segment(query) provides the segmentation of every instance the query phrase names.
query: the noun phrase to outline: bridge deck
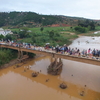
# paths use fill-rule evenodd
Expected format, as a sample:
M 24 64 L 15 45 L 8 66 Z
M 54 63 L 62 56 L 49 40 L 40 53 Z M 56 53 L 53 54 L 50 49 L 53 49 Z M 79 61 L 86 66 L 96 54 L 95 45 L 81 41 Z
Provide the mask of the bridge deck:
M 80 62 L 91 64 L 98 65 L 100 65 L 100 60 L 91 59 L 82 57 L 79 57 L 68 55 L 55 53 L 47 51 L 43 51 L 35 50 L 24 48 L 18 47 L 7 45 L 0 44 L 0 49 L 1 47 L 4 48 L 8 48 L 20 51 L 23 51 L 33 53 L 40 54 L 53 57 L 61 58 L 70 60 Z

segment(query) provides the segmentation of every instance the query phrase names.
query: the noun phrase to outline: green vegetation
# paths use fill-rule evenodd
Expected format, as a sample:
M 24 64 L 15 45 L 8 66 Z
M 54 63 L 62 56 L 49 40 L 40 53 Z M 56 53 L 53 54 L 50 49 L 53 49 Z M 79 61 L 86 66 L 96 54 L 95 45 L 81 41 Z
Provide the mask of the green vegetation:
M 18 51 L 10 49 L 8 49 L 0 48 L 0 69 L 1 67 L 1 66 L 5 64 L 10 62 L 11 60 L 16 59 L 18 55 Z M 34 58 L 36 54 L 32 53 L 28 53 L 28 55 L 30 58 Z M 26 52 L 23 53 L 26 54 Z
M 75 17 L 68 16 L 54 15 L 44 15 L 38 14 L 34 12 L 18 12 L 14 11 L 12 12 L 1 12 L 0 15 L 0 27 L 4 27 L 3 26 L 10 28 L 18 28 L 23 27 L 23 26 L 32 28 L 33 27 L 48 26 L 52 25 L 53 24 L 57 24 L 61 26 L 65 25 L 65 24 L 69 26 L 77 26 L 78 24 L 82 25 L 84 23 L 85 26 L 87 26 L 87 24 L 91 24 L 91 26 L 94 22 L 93 21 L 95 20 L 85 19 L 87 18 Z M 95 23 L 99 25 L 100 25 L 100 21 L 94 21 L 99 23 Z M 91 28 L 93 28 L 92 26 Z
M 43 46 L 47 43 L 50 43 L 52 47 L 53 46 L 56 46 L 57 44 L 61 45 L 65 44 L 69 45 L 73 39 L 78 38 L 78 35 L 83 34 L 81 35 L 85 34 L 83 35 L 89 35 L 89 33 L 96 31 L 100 29 L 100 26 L 95 26 L 95 30 L 90 30 L 89 28 L 91 27 L 74 26 L 76 27 L 39 27 L 33 28 L 23 27 L 15 29 L 10 29 L 12 30 L 14 34 L 12 35 L 8 35 L 2 39 L 8 40 L 6 39 L 15 40 L 18 42 L 24 42 L 34 44 L 41 46 Z
M 15 12 L 1 12 L 0 15 L 0 27 L 8 25 L 10 26 L 14 26 L 19 27 L 24 25 L 28 25 L 29 27 L 33 27 L 41 25 L 45 26 L 55 24 L 62 22 L 63 22 L 63 18 L 61 16 L 47 15 L 42 15 L 32 12 L 17 12 L 13 11 Z
M 79 34 L 86 34 L 90 31 L 98 30 L 100 25 L 100 21 L 93 20 L 77 17 L 64 16 L 58 15 L 43 15 L 32 12 L 17 12 L 13 11 L 15 12 L 1 12 L 0 15 L 0 26 L 4 26 L 2 27 L 10 29 L 12 30 L 14 34 L 12 35 L 7 35 L 6 37 L 0 36 L 0 39 L 4 38 L 2 39 L 7 40 L 7 39 L 14 40 L 15 40 L 19 42 L 25 42 L 34 44 L 34 43 L 38 45 L 42 46 L 47 42 L 48 42 L 52 45 L 54 45 L 54 46 L 58 44 L 62 45 L 66 43 L 67 45 L 71 43 L 70 39 L 71 40 L 77 38 Z M 52 25 L 57 25 L 60 27 L 52 27 Z M 70 27 L 64 27 L 64 25 L 68 25 Z M 70 34 L 73 33 L 75 34 Z
M 66 35 L 65 34 L 64 32 L 68 31 L 71 32 L 72 30 L 70 29 L 70 27 L 38 27 L 38 28 L 30 28 L 28 29 L 27 27 L 26 29 L 22 27 L 22 28 L 19 29 L 12 29 L 12 30 L 14 34 L 17 34 L 19 36 L 17 39 L 19 42 L 26 42 L 26 43 L 36 44 L 36 45 L 43 46 L 45 45 L 45 43 L 50 43 L 52 46 L 56 46 L 57 44 L 62 45 L 66 43 L 66 44 L 70 44 L 71 42 L 70 39 L 73 39 L 79 37 L 77 35 L 70 35 L 70 33 Z M 24 31 L 24 29 L 26 30 L 27 29 L 27 31 Z M 30 32 L 28 32 L 28 30 L 30 30 Z M 20 31 L 20 30 L 23 30 L 23 31 Z M 23 34 L 23 35 L 22 35 Z M 66 37 L 65 37 L 66 36 Z
M 8 49 L 0 49 L 0 66 L 2 66 L 2 65 L 7 63 L 11 60 L 17 57 L 17 51 Z
M 37 55 L 33 53 L 28 53 L 29 58 L 33 58 Z
M 0 36 L 0 40 L 4 38 L 5 37 L 1 34 Z
M 82 33 L 86 33 L 87 32 L 87 28 L 79 26 L 77 26 L 74 28 L 75 30 L 78 34 Z
M 95 30 L 96 25 L 97 27 L 97 22 L 96 22 L 89 20 L 85 20 L 83 21 L 79 21 L 78 26 L 75 26 L 74 30 L 75 28 L 75 30 L 78 34 L 85 33 L 89 31 L 91 31 Z

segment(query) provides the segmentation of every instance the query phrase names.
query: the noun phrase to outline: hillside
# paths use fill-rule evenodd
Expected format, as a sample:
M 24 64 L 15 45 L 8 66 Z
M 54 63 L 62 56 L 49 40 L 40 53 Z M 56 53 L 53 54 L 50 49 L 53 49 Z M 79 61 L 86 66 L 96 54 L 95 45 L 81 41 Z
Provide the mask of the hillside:
M 67 16 L 57 15 L 43 15 L 32 12 L 0 12 L 0 27 L 7 26 L 8 26 L 16 28 L 23 26 L 33 27 L 44 26 L 51 26 L 52 24 L 53 28 L 55 26 L 74 26 L 78 25 L 78 22 L 85 20 L 86 20 L 86 18 L 74 17 Z M 95 19 L 95 22 L 100 22 L 100 21 L 96 21 Z

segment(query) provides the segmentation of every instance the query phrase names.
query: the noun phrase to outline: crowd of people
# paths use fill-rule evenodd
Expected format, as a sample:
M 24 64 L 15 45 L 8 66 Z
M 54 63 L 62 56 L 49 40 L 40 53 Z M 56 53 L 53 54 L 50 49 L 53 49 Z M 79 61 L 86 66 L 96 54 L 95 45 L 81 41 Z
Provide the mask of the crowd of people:
M 8 45 L 19 47 L 25 48 L 29 49 L 42 51 L 51 52 L 58 53 L 62 54 L 69 55 L 77 56 L 90 58 L 97 59 L 100 57 L 100 50 L 94 48 L 93 51 L 90 47 L 87 51 L 86 49 L 80 50 L 80 49 L 76 47 L 77 48 L 72 48 L 68 46 L 65 44 L 62 46 L 56 45 L 58 46 L 53 47 L 55 46 L 50 46 L 50 44 L 48 44 L 43 47 L 37 46 L 36 44 L 32 45 L 31 43 L 19 43 L 12 41 L 6 41 L 5 44 Z
M 76 56 L 86 57 L 89 58 L 98 59 L 99 56 L 100 58 L 100 50 L 93 48 L 95 49 L 88 48 L 90 49 L 85 49 L 81 50 L 76 47 L 77 48 L 72 48 L 68 47 L 65 45 L 63 46 L 56 46 L 55 50 L 57 54 L 58 53 L 65 54 Z

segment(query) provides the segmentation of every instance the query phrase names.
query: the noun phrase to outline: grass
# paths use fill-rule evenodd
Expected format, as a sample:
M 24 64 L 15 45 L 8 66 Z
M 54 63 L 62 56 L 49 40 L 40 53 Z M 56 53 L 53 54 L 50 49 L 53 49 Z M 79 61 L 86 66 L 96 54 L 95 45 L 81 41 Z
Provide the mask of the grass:
M 42 32 L 41 31 L 40 29 L 41 27 L 39 27 L 27 28 L 32 31 L 30 34 L 35 33 L 42 34 L 40 35 L 45 34 L 46 34 L 48 30 L 49 31 L 53 30 L 56 31 L 58 34 L 59 32 L 61 36 L 69 40 L 72 40 L 78 38 L 78 36 L 100 36 L 100 34 L 92 34 L 96 31 L 99 31 L 100 30 L 100 26 L 95 27 L 95 30 L 93 31 L 89 31 L 85 33 L 81 33 L 77 34 L 77 31 L 76 33 L 73 26 L 73 28 L 67 27 L 43 27 L 44 28 Z M 28 41 L 32 42 L 31 39 L 27 39 L 29 38 L 23 40 L 27 42 Z M 17 31 L 18 33 L 19 29 L 10 29 L 13 31 Z M 73 33 L 75 34 L 70 34 Z
M 70 28 L 71 27 L 44 27 L 43 32 L 45 32 L 53 30 L 59 32 L 72 31 Z M 36 31 L 36 33 L 40 33 L 41 32 L 40 29 L 42 27 L 33 27 L 35 28 L 30 28 L 28 29 L 35 33 Z M 10 29 L 13 31 L 17 31 L 18 33 L 19 29 Z

